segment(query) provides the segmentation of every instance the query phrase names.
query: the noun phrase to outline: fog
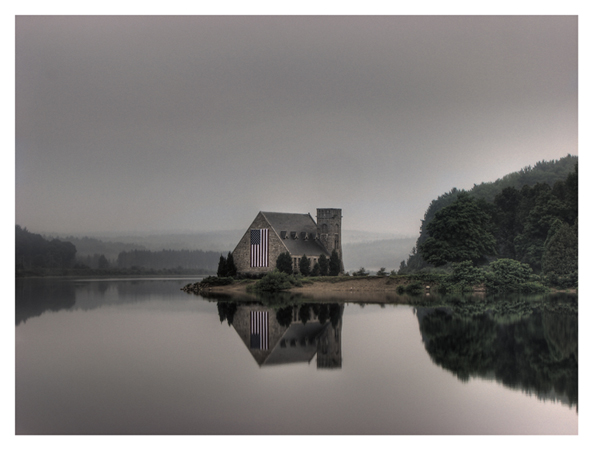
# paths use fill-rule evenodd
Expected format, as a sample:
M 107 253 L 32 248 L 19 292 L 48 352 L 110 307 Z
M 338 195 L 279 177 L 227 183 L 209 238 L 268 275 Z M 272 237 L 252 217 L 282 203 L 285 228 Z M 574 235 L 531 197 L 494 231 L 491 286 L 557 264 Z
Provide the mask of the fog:
M 316 207 L 342 207 L 344 229 L 415 237 L 429 202 L 452 188 L 466 189 L 538 162 L 577 153 L 577 16 L 108 16 L 16 16 L 16 222 L 34 232 L 79 233 L 190 232 L 245 229 L 259 211 L 315 213 Z

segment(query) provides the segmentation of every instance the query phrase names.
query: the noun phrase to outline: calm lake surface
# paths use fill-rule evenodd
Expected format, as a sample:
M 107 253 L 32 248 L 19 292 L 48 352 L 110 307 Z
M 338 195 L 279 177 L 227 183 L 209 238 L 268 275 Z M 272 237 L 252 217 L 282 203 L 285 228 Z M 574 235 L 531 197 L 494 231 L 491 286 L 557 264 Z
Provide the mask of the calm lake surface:
M 363 303 L 353 297 L 333 298 L 324 301 L 281 297 L 246 303 L 228 297 L 206 299 L 179 290 L 191 280 L 174 279 L 107 280 L 27 279 L 16 283 L 16 434 L 402 434 L 406 435 L 451 434 L 578 434 L 578 327 L 576 296 L 551 296 L 544 299 L 512 298 L 494 303 L 460 298 L 443 307 L 435 298 L 431 304 L 420 298 L 415 305 Z

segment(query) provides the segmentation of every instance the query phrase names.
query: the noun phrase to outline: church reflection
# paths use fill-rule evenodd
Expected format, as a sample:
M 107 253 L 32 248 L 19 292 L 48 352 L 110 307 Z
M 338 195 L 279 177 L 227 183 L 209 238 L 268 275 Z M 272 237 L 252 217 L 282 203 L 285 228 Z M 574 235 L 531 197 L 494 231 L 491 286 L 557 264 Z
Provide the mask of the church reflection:
M 304 303 L 297 306 L 289 306 L 276 310 L 257 304 L 239 304 L 228 302 L 218 302 L 219 315 L 221 322 L 225 320 L 233 327 L 257 363 L 260 367 L 300 363 L 310 363 L 317 356 L 316 361 L 317 369 L 340 369 L 342 365 L 341 337 L 343 305 L 336 304 L 312 304 Z

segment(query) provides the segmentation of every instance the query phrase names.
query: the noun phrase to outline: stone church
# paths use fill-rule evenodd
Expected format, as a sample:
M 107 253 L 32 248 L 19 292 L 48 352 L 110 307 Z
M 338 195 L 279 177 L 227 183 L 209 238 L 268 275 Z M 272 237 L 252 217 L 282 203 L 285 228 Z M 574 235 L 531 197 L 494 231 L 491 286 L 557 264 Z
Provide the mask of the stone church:
M 341 263 L 341 271 L 343 271 L 341 236 L 341 209 L 329 208 L 317 209 L 317 223 L 310 214 L 266 212 L 259 212 L 232 253 L 238 273 L 255 275 L 269 272 L 275 270 L 276 260 L 280 254 L 288 252 L 292 257 L 294 273 L 299 273 L 299 259 L 305 254 L 311 261 L 312 268 L 319 258 L 323 254 L 329 259 L 333 250 L 337 250 Z

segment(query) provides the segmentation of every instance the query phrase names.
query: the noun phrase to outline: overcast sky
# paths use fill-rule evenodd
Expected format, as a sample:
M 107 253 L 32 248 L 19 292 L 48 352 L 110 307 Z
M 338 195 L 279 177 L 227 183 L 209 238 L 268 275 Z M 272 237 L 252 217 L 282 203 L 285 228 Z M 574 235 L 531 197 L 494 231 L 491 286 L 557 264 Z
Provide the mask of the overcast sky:
M 343 208 L 343 228 L 415 236 L 430 201 L 454 187 L 470 189 L 474 183 L 494 180 L 535 162 L 577 153 L 577 16 L 453 17 L 372 16 L 328 17 L 202 17 L 41 17 L 21 16 L 16 19 L 16 222 L 34 232 L 72 232 L 197 231 L 246 228 L 259 211 L 314 213 L 317 207 Z

